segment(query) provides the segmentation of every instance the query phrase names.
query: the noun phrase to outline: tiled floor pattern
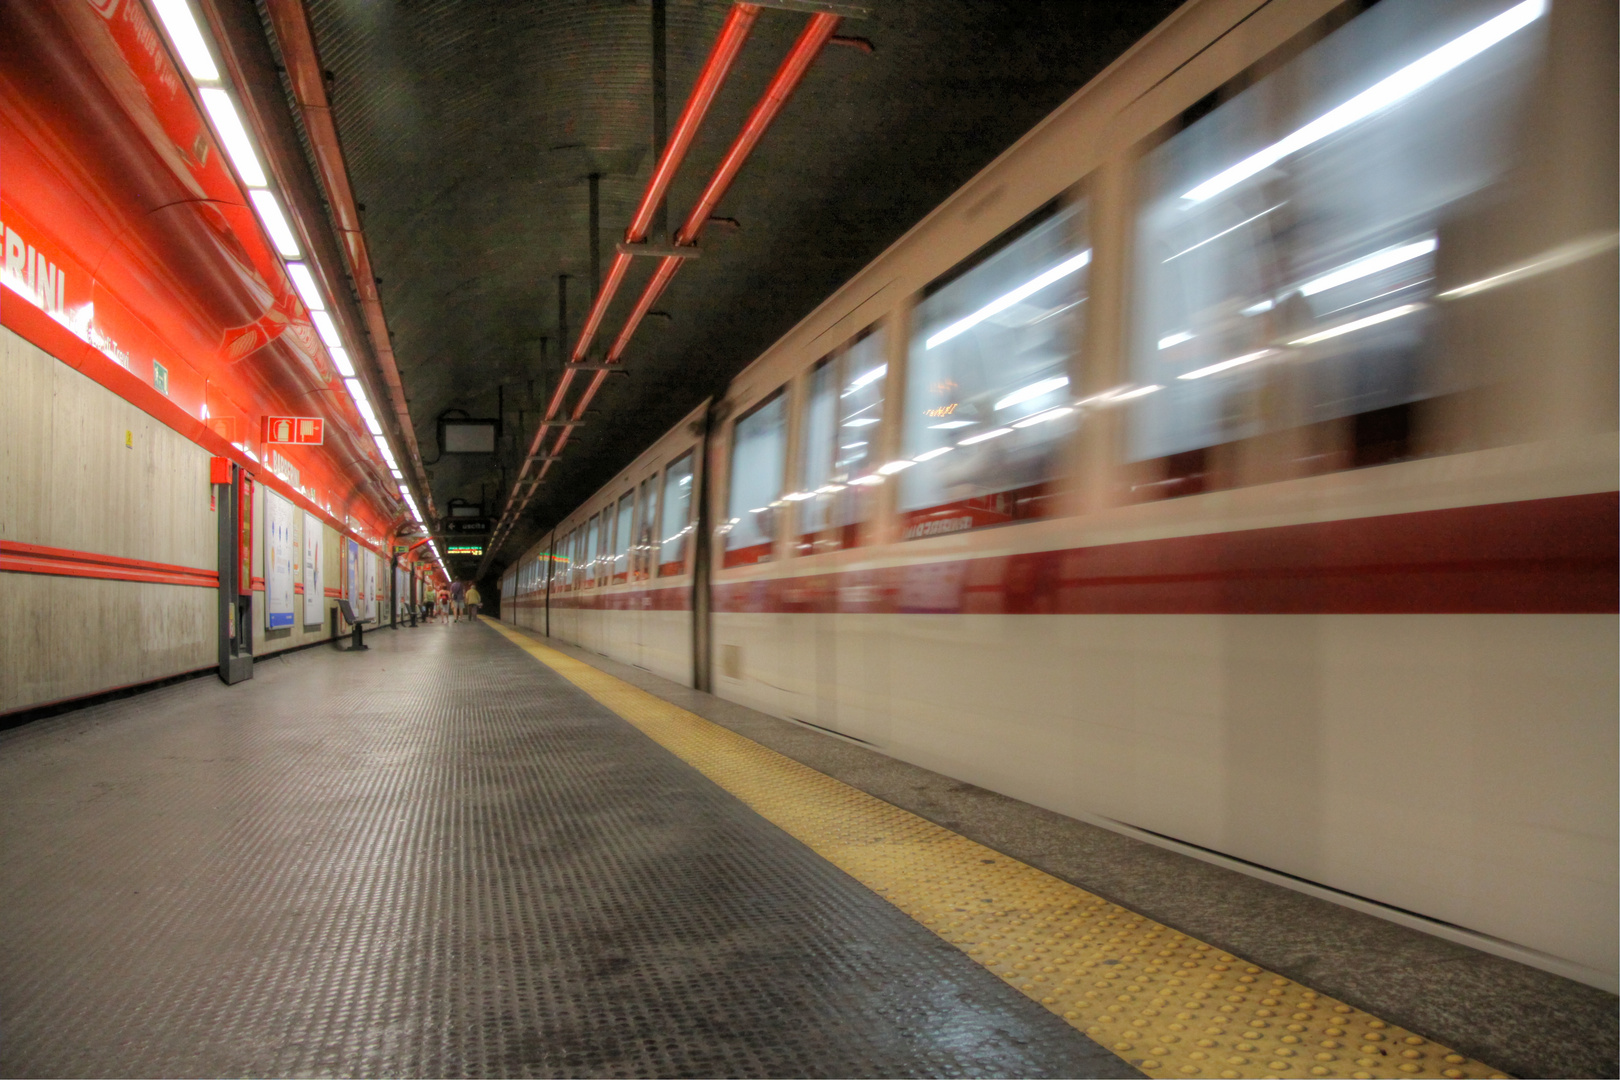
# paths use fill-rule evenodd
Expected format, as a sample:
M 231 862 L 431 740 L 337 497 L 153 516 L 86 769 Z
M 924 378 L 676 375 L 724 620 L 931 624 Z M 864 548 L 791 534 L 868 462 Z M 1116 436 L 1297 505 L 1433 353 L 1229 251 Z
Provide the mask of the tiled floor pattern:
M 486 626 L 464 624 L 375 633 L 365 654 L 317 650 L 258 664 L 253 681 L 232 687 L 201 679 L 0 732 L 0 1075 L 41 1076 L 753 1076 L 1130 1076 L 1136 1071 L 769 822 Z

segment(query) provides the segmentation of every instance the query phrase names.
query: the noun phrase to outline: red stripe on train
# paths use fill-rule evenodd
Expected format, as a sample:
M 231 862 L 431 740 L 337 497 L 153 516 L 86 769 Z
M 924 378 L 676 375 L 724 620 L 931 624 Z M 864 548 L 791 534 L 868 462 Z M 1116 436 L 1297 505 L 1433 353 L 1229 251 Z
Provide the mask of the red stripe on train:
M 804 612 L 999 614 L 1568 613 L 1615 613 L 1620 607 L 1620 493 L 1604 493 L 971 559 L 883 569 L 716 584 L 713 609 L 720 612 Z

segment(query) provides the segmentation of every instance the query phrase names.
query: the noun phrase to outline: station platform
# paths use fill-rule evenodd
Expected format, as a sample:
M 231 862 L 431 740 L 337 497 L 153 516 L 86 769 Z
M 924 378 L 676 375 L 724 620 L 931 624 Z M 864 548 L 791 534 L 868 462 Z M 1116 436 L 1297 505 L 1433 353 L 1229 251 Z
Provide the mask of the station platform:
M 0 731 L 0 1017 L 0 1071 L 6 1075 L 1123 1076 L 1614 1076 L 1617 1034 L 1613 995 L 899 763 L 860 745 L 714 698 L 490 620 L 368 634 L 368 652 L 310 649 L 261 663 L 246 685 L 197 679 Z

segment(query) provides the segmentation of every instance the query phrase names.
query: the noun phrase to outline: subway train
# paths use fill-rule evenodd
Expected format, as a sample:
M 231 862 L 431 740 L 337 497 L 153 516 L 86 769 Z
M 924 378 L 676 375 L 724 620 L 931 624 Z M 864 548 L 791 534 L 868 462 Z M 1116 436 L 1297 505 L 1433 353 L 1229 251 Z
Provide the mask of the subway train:
M 967 782 L 1614 990 L 1617 886 L 1617 240 L 1616 5 L 1569 0 L 1196 1 L 1185 6 L 936 209 L 512 564 L 501 581 L 506 620 Z

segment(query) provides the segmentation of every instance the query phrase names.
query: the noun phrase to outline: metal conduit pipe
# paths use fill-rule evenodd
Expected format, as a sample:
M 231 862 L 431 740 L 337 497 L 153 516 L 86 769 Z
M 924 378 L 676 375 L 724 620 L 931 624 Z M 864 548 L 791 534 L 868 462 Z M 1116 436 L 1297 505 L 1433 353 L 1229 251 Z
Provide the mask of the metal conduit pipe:
M 737 3 L 731 7 L 655 168 L 624 237 L 628 243 L 642 243 L 659 205 L 707 113 L 736 60 L 761 9 L 755 4 Z M 616 254 L 581 331 L 570 358 L 576 362 L 583 359 L 632 261 L 632 255 Z M 535 456 L 539 453 L 547 428 L 543 423 L 537 429 L 492 540 L 492 549 L 518 498 L 519 491 Z M 574 372 L 565 368 L 542 419 L 553 420 L 560 410 L 572 383 Z
M 714 210 L 747 159 L 838 26 L 839 16 L 819 13 L 811 18 L 778 70 L 675 237 L 677 246 L 695 243 Z M 642 320 L 670 282 L 683 259 L 666 256 L 653 276 L 607 356 L 607 363 L 617 363 Z M 562 427 L 550 454 L 513 515 L 520 514 L 555 458 L 565 445 L 574 427 Z M 572 411 L 570 419 L 579 420 L 608 375 L 598 370 Z M 537 453 L 547 427 L 541 427 L 530 455 Z M 497 533 L 491 545 L 491 550 L 504 536 Z
M 389 404 L 408 459 L 431 516 L 435 509 L 388 331 L 357 208 L 349 180 L 309 22 L 303 0 L 266 0 L 266 5 L 293 92 L 345 254 L 372 346 L 371 350 L 388 393 Z

